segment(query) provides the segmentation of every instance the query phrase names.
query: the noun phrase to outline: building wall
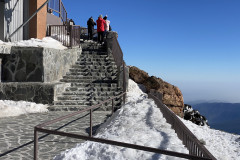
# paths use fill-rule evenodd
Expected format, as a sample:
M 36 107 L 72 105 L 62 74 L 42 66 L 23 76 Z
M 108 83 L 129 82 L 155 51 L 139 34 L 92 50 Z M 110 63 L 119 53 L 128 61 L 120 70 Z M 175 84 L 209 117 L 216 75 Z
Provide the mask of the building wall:
M 0 40 L 4 41 L 4 2 L 0 1 Z
M 2 78 L 1 76 L 3 82 L 52 82 L 59 81 L 66 73 L 69 69 L 77 60 L 81 53 L 81 48 L 76 48 L 64 50 L 60 50 L 48 48 L 32 47 L 11 47 L 10 52 L 12 54 L 2 54 Z
M 23 11 L 24 11 L 23 16 L 23 21 L 26 22 L 28 20 L 29 16 L 29 0 L 24 0 Z M 29 38 L 29 23 L 27 23 L 23 28 L 23 38 L 24 40 L 28 40 Z
M 35 17 L 30 21 L 29 26 L 29 38 L 36 38 L 41 39 L 45 37 L 46 35 L 46 30 L 47 12 L 47 6 L 44 7 L 40 10 Z M 30 0 L 29 3 L 29 15 L 33 15 L 38 8 L 47 1 L 45 0 Z
M 4 18 L 4 38 L 8 37 L 10 35 L 22 24 L 23 24 L 23 0 L 5 0 Z M 18 41 L 23 39 L 23 29 L 20 29 L 11 39 L 11 41 Z

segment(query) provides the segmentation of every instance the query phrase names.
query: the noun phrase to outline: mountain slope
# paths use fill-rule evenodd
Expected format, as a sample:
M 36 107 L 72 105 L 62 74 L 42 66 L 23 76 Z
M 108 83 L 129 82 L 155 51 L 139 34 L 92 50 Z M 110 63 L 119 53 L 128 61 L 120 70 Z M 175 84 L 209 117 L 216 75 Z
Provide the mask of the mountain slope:
M 193 108 L 197 110 L 208 119 L 208 121 L 211 127 L 217 129 L 232 133 L 240 134 L 240 103 L 201 103 L 193 106 Z

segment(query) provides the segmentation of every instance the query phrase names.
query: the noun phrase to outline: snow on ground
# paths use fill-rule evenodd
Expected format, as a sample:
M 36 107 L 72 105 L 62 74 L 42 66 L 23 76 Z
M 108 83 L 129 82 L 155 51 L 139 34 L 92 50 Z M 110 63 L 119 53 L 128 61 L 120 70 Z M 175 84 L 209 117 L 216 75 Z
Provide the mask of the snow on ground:
M 41 40 L 40 39 L 36 39 L 32 38 L 28 40 L 23 40 L 15 42 L 4 42 L 0 40 L 0 45 L 17 46 L 34 47 L 42 47 L 58 49 L 67 49 L 67 47 L 63 46 L 62 43 L 50 37 L 46 37 Z
M 160 111 L 156 106 L 153 100 L 147 98 L 147 95 L 142 92 L 137 85 L 131 79 L 129 82 L 129 91 L 127 95 L 127 103 L 113 115 L 113 117 L 106 122 L 98 131 L 98 133 L 95 137 L 107 139 L 129 143 L 146 146 L 163 149 L 185 153 L 188 153 L 188 150 L 184 147 L 182 143 L 177 137 L 176 133 L 172 130 L 170 125 L 168 124 Z M 76 147 L 61 153 L 54 158 L 56 160 L 77 160 L 81 159 L 102 160 L 124 160 L 126 159 L 131 160 L 156 159 L 180 159 L 172 157 L 158 154 L 120 147 L 98 143 L 87 141 L 84 143 L 78 144 Z
M 48 107 L 47 105 L 32 103 L 34 102 L 19 101 L 1 100 L 0 101 L 0 118 L 5 117 L 14 116 L 18 116 L 22 114 L 33 113 L 42 112 L 46 112 L 48 111 L 47 107 Z
M 185 119 L 180 118 L 193 134 L 200 140 L 204 140 L 205 144 L 206 143 L 205 147 L 219 160 L 240 160 L 240 135 L 236 135 L 221 131 L 209 128 L 208 126 L 199 126 L 189 121 L 183 120 Z

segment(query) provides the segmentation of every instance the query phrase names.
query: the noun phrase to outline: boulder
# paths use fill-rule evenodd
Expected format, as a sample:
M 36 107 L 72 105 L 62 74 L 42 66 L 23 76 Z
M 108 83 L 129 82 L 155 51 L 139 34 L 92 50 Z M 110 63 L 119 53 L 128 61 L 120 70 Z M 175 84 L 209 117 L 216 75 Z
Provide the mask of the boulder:
M 184 105 L 183 111 L 184 115 L 183 119 L 184 118 L 186 120 L 192 121 L 191 122 L 201 126 L 208 125 L 209 127 L 208 123 L 207 118 L 206 120 L 205 116 L 201 115 L 199 111 L 193 109 L 191 105 L 185 104 Z
M 143 84 L 146 88 L 147 93 L 151 90 L 149 89 L 154 89 L 161 93 L 163 96 L 162 100 L 164 104 L 170 108 L 173 112 L 181 117 L 183 117 L 183 109 L 184 105 L 183 96 L 179 88 L 169 83 L 164 81 L 160 78 L 158 78 L 154 76 L 149 76 L 148 73 L 134 66 L 130 66 L 129 69 L 129 77 L 137 83 L 139 84 Z

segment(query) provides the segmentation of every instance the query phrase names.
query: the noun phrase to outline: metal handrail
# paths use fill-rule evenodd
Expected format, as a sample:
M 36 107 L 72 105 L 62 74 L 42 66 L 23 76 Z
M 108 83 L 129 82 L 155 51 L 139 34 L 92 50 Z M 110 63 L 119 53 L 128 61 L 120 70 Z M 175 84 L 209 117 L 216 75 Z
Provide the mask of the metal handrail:
M 121 68 L 123 73 L 122 79 L 123 77 L 123 82 L 122 87 L 125 93 L 126 91 L 126 77 L 125 79 L 126 72 L 125 67 L 125 63 L 123 59 L 123 53 L 116 36 L 116 33 L 113 37 L 110 38 L 109 39 L 107 34 L 107 39 L 106 41 L 107 45 L 111 50 L 111 54 L 112 52 L 113 57 L 118 69 L 118 73 L 120 74 Z M 119 74 L 118 77 L 120 76 Z
M 95 142 L 103 143 L 117 146 L 146 151 L 156 153 L 163 154 L 176 157 L 189 159 L 196 160 L 211 160 L 211 158 L 205 157 L 199 157 L 199 156 L 182 153 L 155 148 L 149 147 L 133 144 L 122 142 L 110 140 L 99 138 L 92 137 L 92 122 L 91 117 L 92 119 L 92 113 L 93 109 L 99 108 L 101 105 L 107 102 L 112 100 L 112 104 L 114 104 L 113 100 L 118 97 L 122 96 L 126 94 L 126 92 L 125 92 L 121 94 L 121 95 L 110 98 L 97 105 L 91 107 L 84 110 L 79 111 L 69 114 L 65 116 L 61 117 L 55 119 L 38 125 L 34 127 L 34 160 L 38 160 L 38 132 L 63 136 L 79 139 L 87 140 Z M 42 128 L 50 124 L 52 124 L 81 113 L 88 111 L 89 109 L 90 111 L 90 132 L 89 136 L 81 135 L 54 130 Z M 114 107 L 112 107 L 112 112 L 113 114 Z
M 64 6 L 62 1 L 60 0 L 52 0 L 48 3 L 48 7 L 47 10 L 49 11 L 50 9 L 55 12 L 59 14 L 59 16 L 64 23 L 68 22 L 67 21 L 67 12 Z M 56 6 L 55 2 L 58 2 Z M 51 3 L 52 2 L 54 3 Z
M 153 89 L 151 89 L 149 95 L 148 93 L 149 98 L 152 98 L 160 109 L 164 117 L 167 121 L 170 124 L 177 134 L 179 139 L 182 140 L 183 144 L 187 147 L 191 155 L 195 155 L 201 157 L 205 157 L 213 160 L 217 160 L 216 159 L 203 145 L 196 137 L 184 124 L 167 106 L 163 104 L 161 99 L 160 98 L 162 97 L 161 93 L 160 93 Z
M 90 111 L 90 128 L 89 137 L 92 137 L 92 114 L 93 110 L 94 110 L 101 107 L 101 106 L 107 102 L 112 101 L 112 115 L 114 111 L 114 99 L 118 98 L 126 94 L 126 92 L 124 92 L 117 96 L 114 96 L 96 105 L 90 107 L 83 110 L 77 111 L 55 119 L 42 123 L 34 127 L 34 160 L 37 160 L 38 158 L 38 133 L 36 132 L 41 132 L 58 135 L 58 134 L 62 133 L 64 133 L 59 131 L 53 130 L 44 129 L 43 127 L 63 120 L 79 114 L 88 111 Z M 70 136 L 67 137 L 71 137 L 70 135 L 72 134 L 68 133 L 67 133 L 65 134 Z M 81 137 L 82 137 L 82 135 L 77 135 Z M 82 138 L 84 139 L 86 138 Z M 124 102 L 125 104 L 125 101 Z
M 40 5 L 40 9 L 39 7 L 36 12 L 30 17 L 21 25 L 10 35 L 8 35 L 10 36 L 6 39 L 11 42 L 11 37 L 16 33 L 30 21 L 47 3 L 48 5 L 49 0 L 47 0 L 41 7 Z

